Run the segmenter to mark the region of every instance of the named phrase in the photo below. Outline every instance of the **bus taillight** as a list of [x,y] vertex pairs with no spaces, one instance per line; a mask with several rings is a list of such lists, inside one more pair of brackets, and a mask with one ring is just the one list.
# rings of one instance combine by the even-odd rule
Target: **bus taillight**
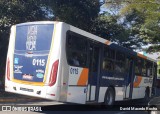
[[59,60],[58,60],[54,62],[52,66],[50,77],[49,84],[49,86],[53,86],[54,85],[56,81],[58,68]]
[[7,63],[7,79],[10,80],[10,60],[8,58]]

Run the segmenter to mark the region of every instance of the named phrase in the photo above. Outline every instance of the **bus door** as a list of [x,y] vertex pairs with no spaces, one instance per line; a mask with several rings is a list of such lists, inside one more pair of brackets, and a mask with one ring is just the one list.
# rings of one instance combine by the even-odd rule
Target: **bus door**
[[89,46],[89,63],[90,61],[89,66],[89,74],[88,85],[87,100],[88,101],[97,101],[98,99],[99,83],[100,67],[100,47],[96,45],[96,46],[92,44]]
[[125,82],[125,94],[124,98],[128,99],[132,98],[133,85],[134,79],[134,60],[131,58],[127,58],[127,67],[126,65],[127,69],[127,73],[126,77],[127,75]]

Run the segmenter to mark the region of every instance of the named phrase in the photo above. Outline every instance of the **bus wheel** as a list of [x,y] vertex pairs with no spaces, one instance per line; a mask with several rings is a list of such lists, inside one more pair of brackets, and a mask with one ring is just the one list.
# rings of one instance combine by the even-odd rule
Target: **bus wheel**
[[107,93],[106,91],[104,102],[105,106],[113,106],[115,99],[115,93],[113,89],[114,88],[109,87],[107,90]]

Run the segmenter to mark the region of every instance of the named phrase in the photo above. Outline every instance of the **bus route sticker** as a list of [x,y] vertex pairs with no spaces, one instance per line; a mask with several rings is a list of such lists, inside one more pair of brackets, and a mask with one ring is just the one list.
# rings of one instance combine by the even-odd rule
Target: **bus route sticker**
[[36,46],[37,32],[37,26],[29,26],[28,29],[27,39],[26,44],[26,49],[30,51],[36,50]]

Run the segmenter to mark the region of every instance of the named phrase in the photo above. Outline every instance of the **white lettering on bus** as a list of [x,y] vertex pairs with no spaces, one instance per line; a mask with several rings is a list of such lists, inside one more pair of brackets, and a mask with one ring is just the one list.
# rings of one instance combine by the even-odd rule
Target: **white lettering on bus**
[[28,29],[27,38],[26,45],[26,49],[29,50],[36,50],[36,46],[37,32],[37,26],[29,26]]
[[37,66],[45,66],[45,59],[33,59],[32,64],[32,65]]
[[144,83],[152,83],[152,80],[154,79],[144,79]]
[[120,78],[112,77],[102,76],[102,79],[115,80],[124,80],[124,78]]

